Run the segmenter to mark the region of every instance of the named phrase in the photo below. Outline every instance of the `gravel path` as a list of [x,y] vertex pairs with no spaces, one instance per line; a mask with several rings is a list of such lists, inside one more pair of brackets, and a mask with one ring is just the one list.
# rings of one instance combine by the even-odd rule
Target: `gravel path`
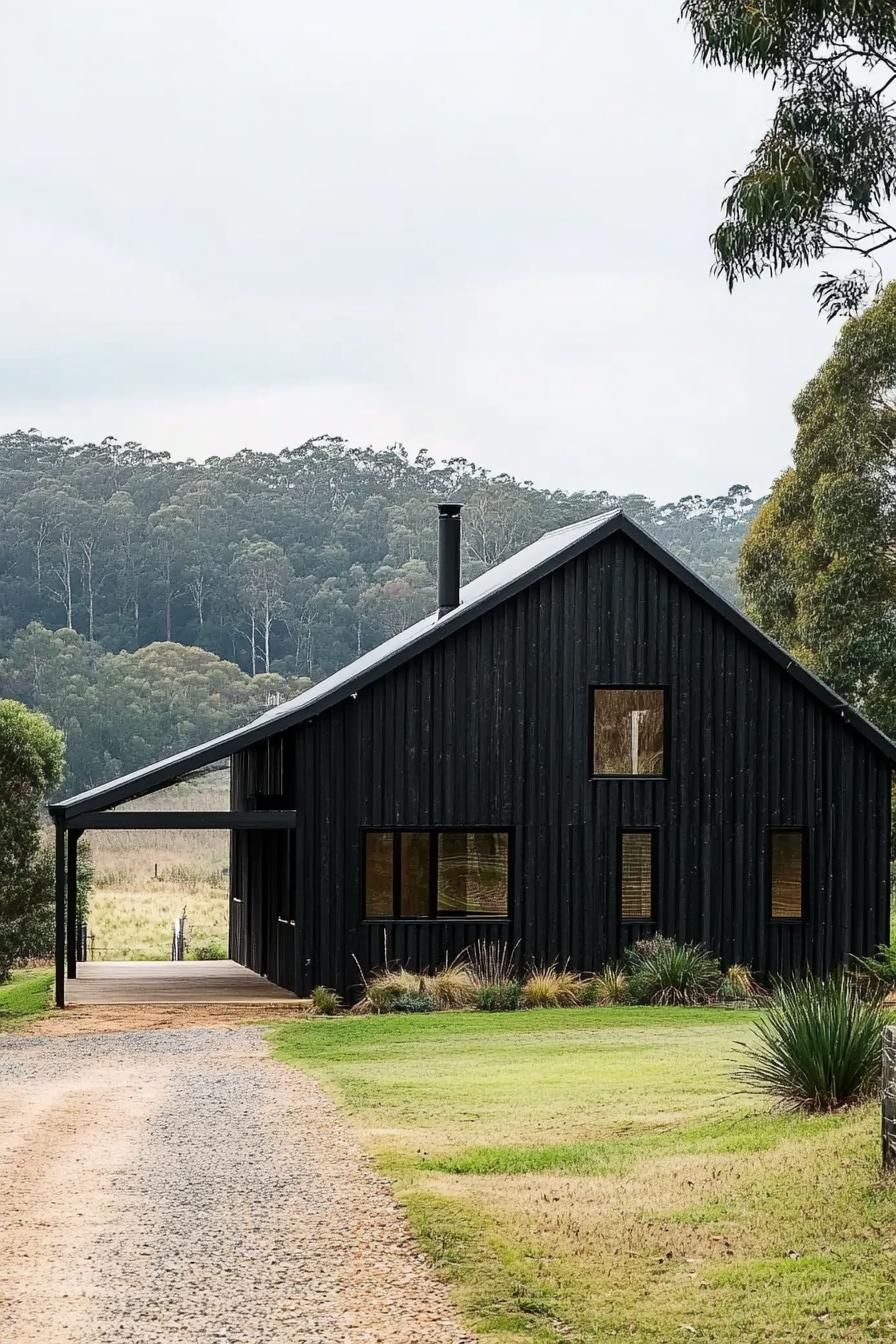
[[271,1060],[258,1028],[240,1027],[84,1035],[62,1038],[0,1036],[0,1340],[5,1344],[324,1344],[469,1344],[438,1281],[414,1242],[384,1182],[364,1159],[333,1105],[306,1075]]

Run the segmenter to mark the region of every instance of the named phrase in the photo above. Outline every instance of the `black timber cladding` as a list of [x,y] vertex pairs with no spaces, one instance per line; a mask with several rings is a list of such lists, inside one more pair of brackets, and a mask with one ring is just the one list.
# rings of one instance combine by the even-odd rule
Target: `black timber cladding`
[[[619,526],[564,565],[406,654],[405,660],[333,703],[321,702],[303,722],[269,719],[269,738],[234,755],[234,803],[283,788],[282,806],[298,810],[293,861],[284,854],[281,834],[234,835],[232,951],[238,959],[303,993],[321,981],[345,990],[360,980],[354,957],[366,971],[388,956],[422,967],[436,965],[479,937],[519,942],[522,959],[569,959],[578,969],[594,969],[654,926],[621,924],[618,915],[619,829],[656,828],[656,927],[678,938],[708,942],[728,961],[747,961],[759,972],[784,972],[807,964],[825,970],[887,938],[891,745],[713,595],[682,579],[680,569],[642,536]],[[490,826],[510,830],[514,878],[509,921],[368,921],[362,918],[362,829],[408,826]],[[590,686],[615,685],[666,686],[667,754],[664,779],[591,779]],[[769,920],[768,833],[775,826],[807,827],[807,920],[777,927]],[[292,869],[294,926],[273,919],[270,885],[281,882],[284,862]]]

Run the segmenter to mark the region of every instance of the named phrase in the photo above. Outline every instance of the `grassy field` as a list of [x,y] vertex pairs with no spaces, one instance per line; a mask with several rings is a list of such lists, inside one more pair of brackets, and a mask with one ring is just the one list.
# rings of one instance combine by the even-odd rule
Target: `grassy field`
[[49,1007],[53,973],[49,971],[13,971],[11,980],[0,986],[0,1031],[11,1030],[43,1014]]
[[879,1111],[874,1105],[834,1117],[804,1118],[770,1113],[766,1103],[735,1092],[729,1078],[738,1043],[750,1034],[751,1014],[716,1010],[572,1009],[493,1015],[469,1013],[309,1020],[282,1028],[276,1038],[279,1055],[315,1074],[348,1108],[383,1169],[392,1176],[420,1238],[450,1282],[471,1326],[490,1344],[703,1340],[716,1344],[893,1339],[896,1328],[896,1191],[878,1178]]
[[[97,959],[166,959],[170,954],[172,921],[186,908],[192,945],[213,941],[227,947],[229,837],[225,831],[94,831],[88,836],[96,874],[88,924],[95,940],[94,949]],[[120,810],[224,810],[228,808],[229,771],[216,771],[125,806]]]

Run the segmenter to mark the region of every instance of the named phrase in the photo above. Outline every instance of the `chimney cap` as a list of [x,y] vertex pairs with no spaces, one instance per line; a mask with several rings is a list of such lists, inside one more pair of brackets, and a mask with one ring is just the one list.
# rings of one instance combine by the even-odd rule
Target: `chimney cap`
[[437,505],[440,516],[451,517],[459,516],[464,504],[455,502],[441,502]]

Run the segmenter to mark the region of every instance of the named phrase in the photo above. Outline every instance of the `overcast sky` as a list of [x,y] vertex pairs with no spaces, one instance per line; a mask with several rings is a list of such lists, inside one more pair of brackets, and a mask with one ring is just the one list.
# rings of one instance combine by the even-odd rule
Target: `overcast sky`
[[787,461],[792,441],[791,401],[830,348],[834,333],[816,315],[809,274],[752,284],[731,294],[711,275],[707,234],[716,222],[724,180],[747,156],[771,113],[771,95],[748,78],[693,65],[688,32],[676,22],[679,0],[326,0],[49,0],[5,8],[0,89],[2,116],[0,430],[29,426],[82,439],[114,435],[180,456],[280,448],[325,432],[380,446],[396,441],[442,456],[461,455],[549,486],[637,491],[663,498],[720,491],[736,480],[763,490]]

